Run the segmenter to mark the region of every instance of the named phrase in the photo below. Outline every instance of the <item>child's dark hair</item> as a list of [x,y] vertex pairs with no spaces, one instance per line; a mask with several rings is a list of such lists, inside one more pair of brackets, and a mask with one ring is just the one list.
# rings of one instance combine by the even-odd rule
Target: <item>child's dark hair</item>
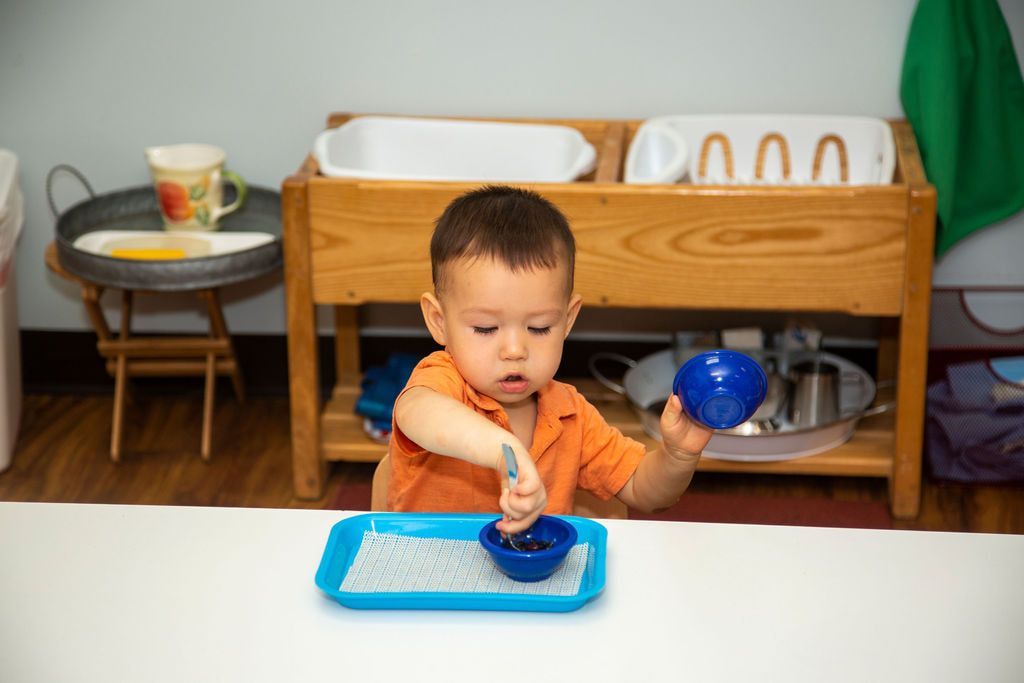
[[524,189],[498,185],[488,185],[462,195],[451,202],[437,221],[430,247],[433,283],[436,292],[440,293],[444,286],[444,267],[448,262],[461,257],[489,257],[505,264],[514,272],[539,268],[555,268],[563,258],[568,266],[567,294],[572,292],[575,254],[575,242],[567,220],[555,205],[535,192]]

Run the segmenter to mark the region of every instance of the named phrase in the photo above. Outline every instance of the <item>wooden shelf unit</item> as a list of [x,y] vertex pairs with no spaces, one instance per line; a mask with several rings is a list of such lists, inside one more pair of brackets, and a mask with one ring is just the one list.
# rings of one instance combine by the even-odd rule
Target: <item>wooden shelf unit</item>
[[[568,215],[577,240],[576,287],[587,306],[834,312],[883,318],[878,378],[896,380],[896,415],[863,420],[851,441],[826,453],[784,462],[744,463],[702,459],[702,470],[883,477],[889,480],[893,515],[902,518],[915,517],[919,506],[930,283],[934,234],[935,191],[927,182],[909,123],[891,122],[898,155],[895,182],[884,186],[801,187],[755,186],[628,185],[621,182],[623,155],[641,121],[545,120],[577,128],[599,152],[596,171],[578,182],[534,185]],[[452,199],[478,184],[346,179],[319,176],[314,158],[308,157],[296,174],[284,180],[282,195],[288,321],[294,486],[300,498],[321,496],[327,460],[377,461],[386,449],[363,435],[361,418],[351,412],[359,391],[358,306],[371,302],[414,302],[431,287],[428,244],[435,219]],[[320,406],[315,316],[316,305],[335,306],[337,383],[326,406]],[[588,382],[579,383],[608,419],[628,434],[649,442],[624,399]],[[327,125],[338,126],[352,115],[334,114]]]

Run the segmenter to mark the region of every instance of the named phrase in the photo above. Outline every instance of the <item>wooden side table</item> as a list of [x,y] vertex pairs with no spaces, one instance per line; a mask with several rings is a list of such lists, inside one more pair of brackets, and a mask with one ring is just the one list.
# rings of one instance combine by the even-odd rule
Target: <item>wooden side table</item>
[[206,304],[210,321],[209,337],[185,336],[140,337],[131,335],[130,328],[135,293],[156,293],[129,289],[122,290],[120,330],[116,336],[112,333],[99,302],[106,287],[70,273],[59,264],[55,242],[46,248],[45,259],[47,267],[56,274],[80,285],[83,302],[98,338],[97,349],[106,362],[106,371],[114,377],[115,385],[110,454],[113,461],[120,461],[127,379],[132,376],[205,376],[201,457],[208,461],[211,451],[212,421],[216,376],[230,376],[239,402],[245,399],[244,383],[221,308],[218,287],[199,289],[195,292]]
[[[46,248],[45,263],[58,276],[79,284],[87,313],[98,337],[97,348],[115,382],[111,438],[111,459],[120,461],[127,379],[133,376],[204,376],[205,380],[201,457],[208,461],[211,450],[211,428],[216,376],[231,376],[237,398],[244,401],[244,384],[220,303],[219,291],[222,286],[243,282],[279,270],[282,264],[280,195],[275,191],[250,185],[245,205],[222,221],[218,234],[239,233],[272,238],[246,242],[248,248],[204,255],[200,257],[156,262],[118,259],[76,248],[76,239],[96,230],[119,230],[164,232],[164,225],[151,184],[96,195],[82,174],[71,166],[58,165],[47,176],[47,193],[56,221],[56,239]],[[162,292],[194,292],[206,303],[211,327],[208,336],[132,336],[130,329],[135,293],[158,294]],[[55,173],[64,170],[77,177],[91,197],[60,213],[54,205],[50,186]],[[120,331],[113,335],[98,301],[106,289],[122,290]],[[231,201],[233,190],[226,190],[225,201]]]

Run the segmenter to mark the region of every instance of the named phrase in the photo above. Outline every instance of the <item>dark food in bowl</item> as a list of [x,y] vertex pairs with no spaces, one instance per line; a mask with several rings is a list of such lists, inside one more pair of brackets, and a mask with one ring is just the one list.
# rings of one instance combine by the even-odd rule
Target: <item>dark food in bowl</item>
[[521,540],[516,539],[516,546],[512,545],[507,537],[503,537],[501,542],[503,547],[522,552],[530,552],[543,550],[547,550],[553,545],[553,541],[547,540],[539,540],[531,538],[525,538]]
[[[578,537],[577,531],[570,521],[557,516],[541,515],[527,532],[517,535],[514,541],[519,550],[513,549],[496,527],[500,519],[495,519],[482,527],[479,534],[480,543],[490,556],[500,571],[514,580],[531,582],[545,579],[561,566],[568,554],[576,544]],[[526,543],[537,543],[535,547],[527,548]]]

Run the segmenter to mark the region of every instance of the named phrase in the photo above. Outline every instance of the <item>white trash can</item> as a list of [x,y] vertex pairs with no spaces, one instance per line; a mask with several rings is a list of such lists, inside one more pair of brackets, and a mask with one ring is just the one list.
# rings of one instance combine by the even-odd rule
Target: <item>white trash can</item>
[[0,427],[0,472],[9,467],[17,437],[22,403],[20,348],[16,290],[15,261],[14,257],[18,238],[24,222],[23,199],[18,181],[18,161],[16,156],[8,150],[0,149],[0,348]]

